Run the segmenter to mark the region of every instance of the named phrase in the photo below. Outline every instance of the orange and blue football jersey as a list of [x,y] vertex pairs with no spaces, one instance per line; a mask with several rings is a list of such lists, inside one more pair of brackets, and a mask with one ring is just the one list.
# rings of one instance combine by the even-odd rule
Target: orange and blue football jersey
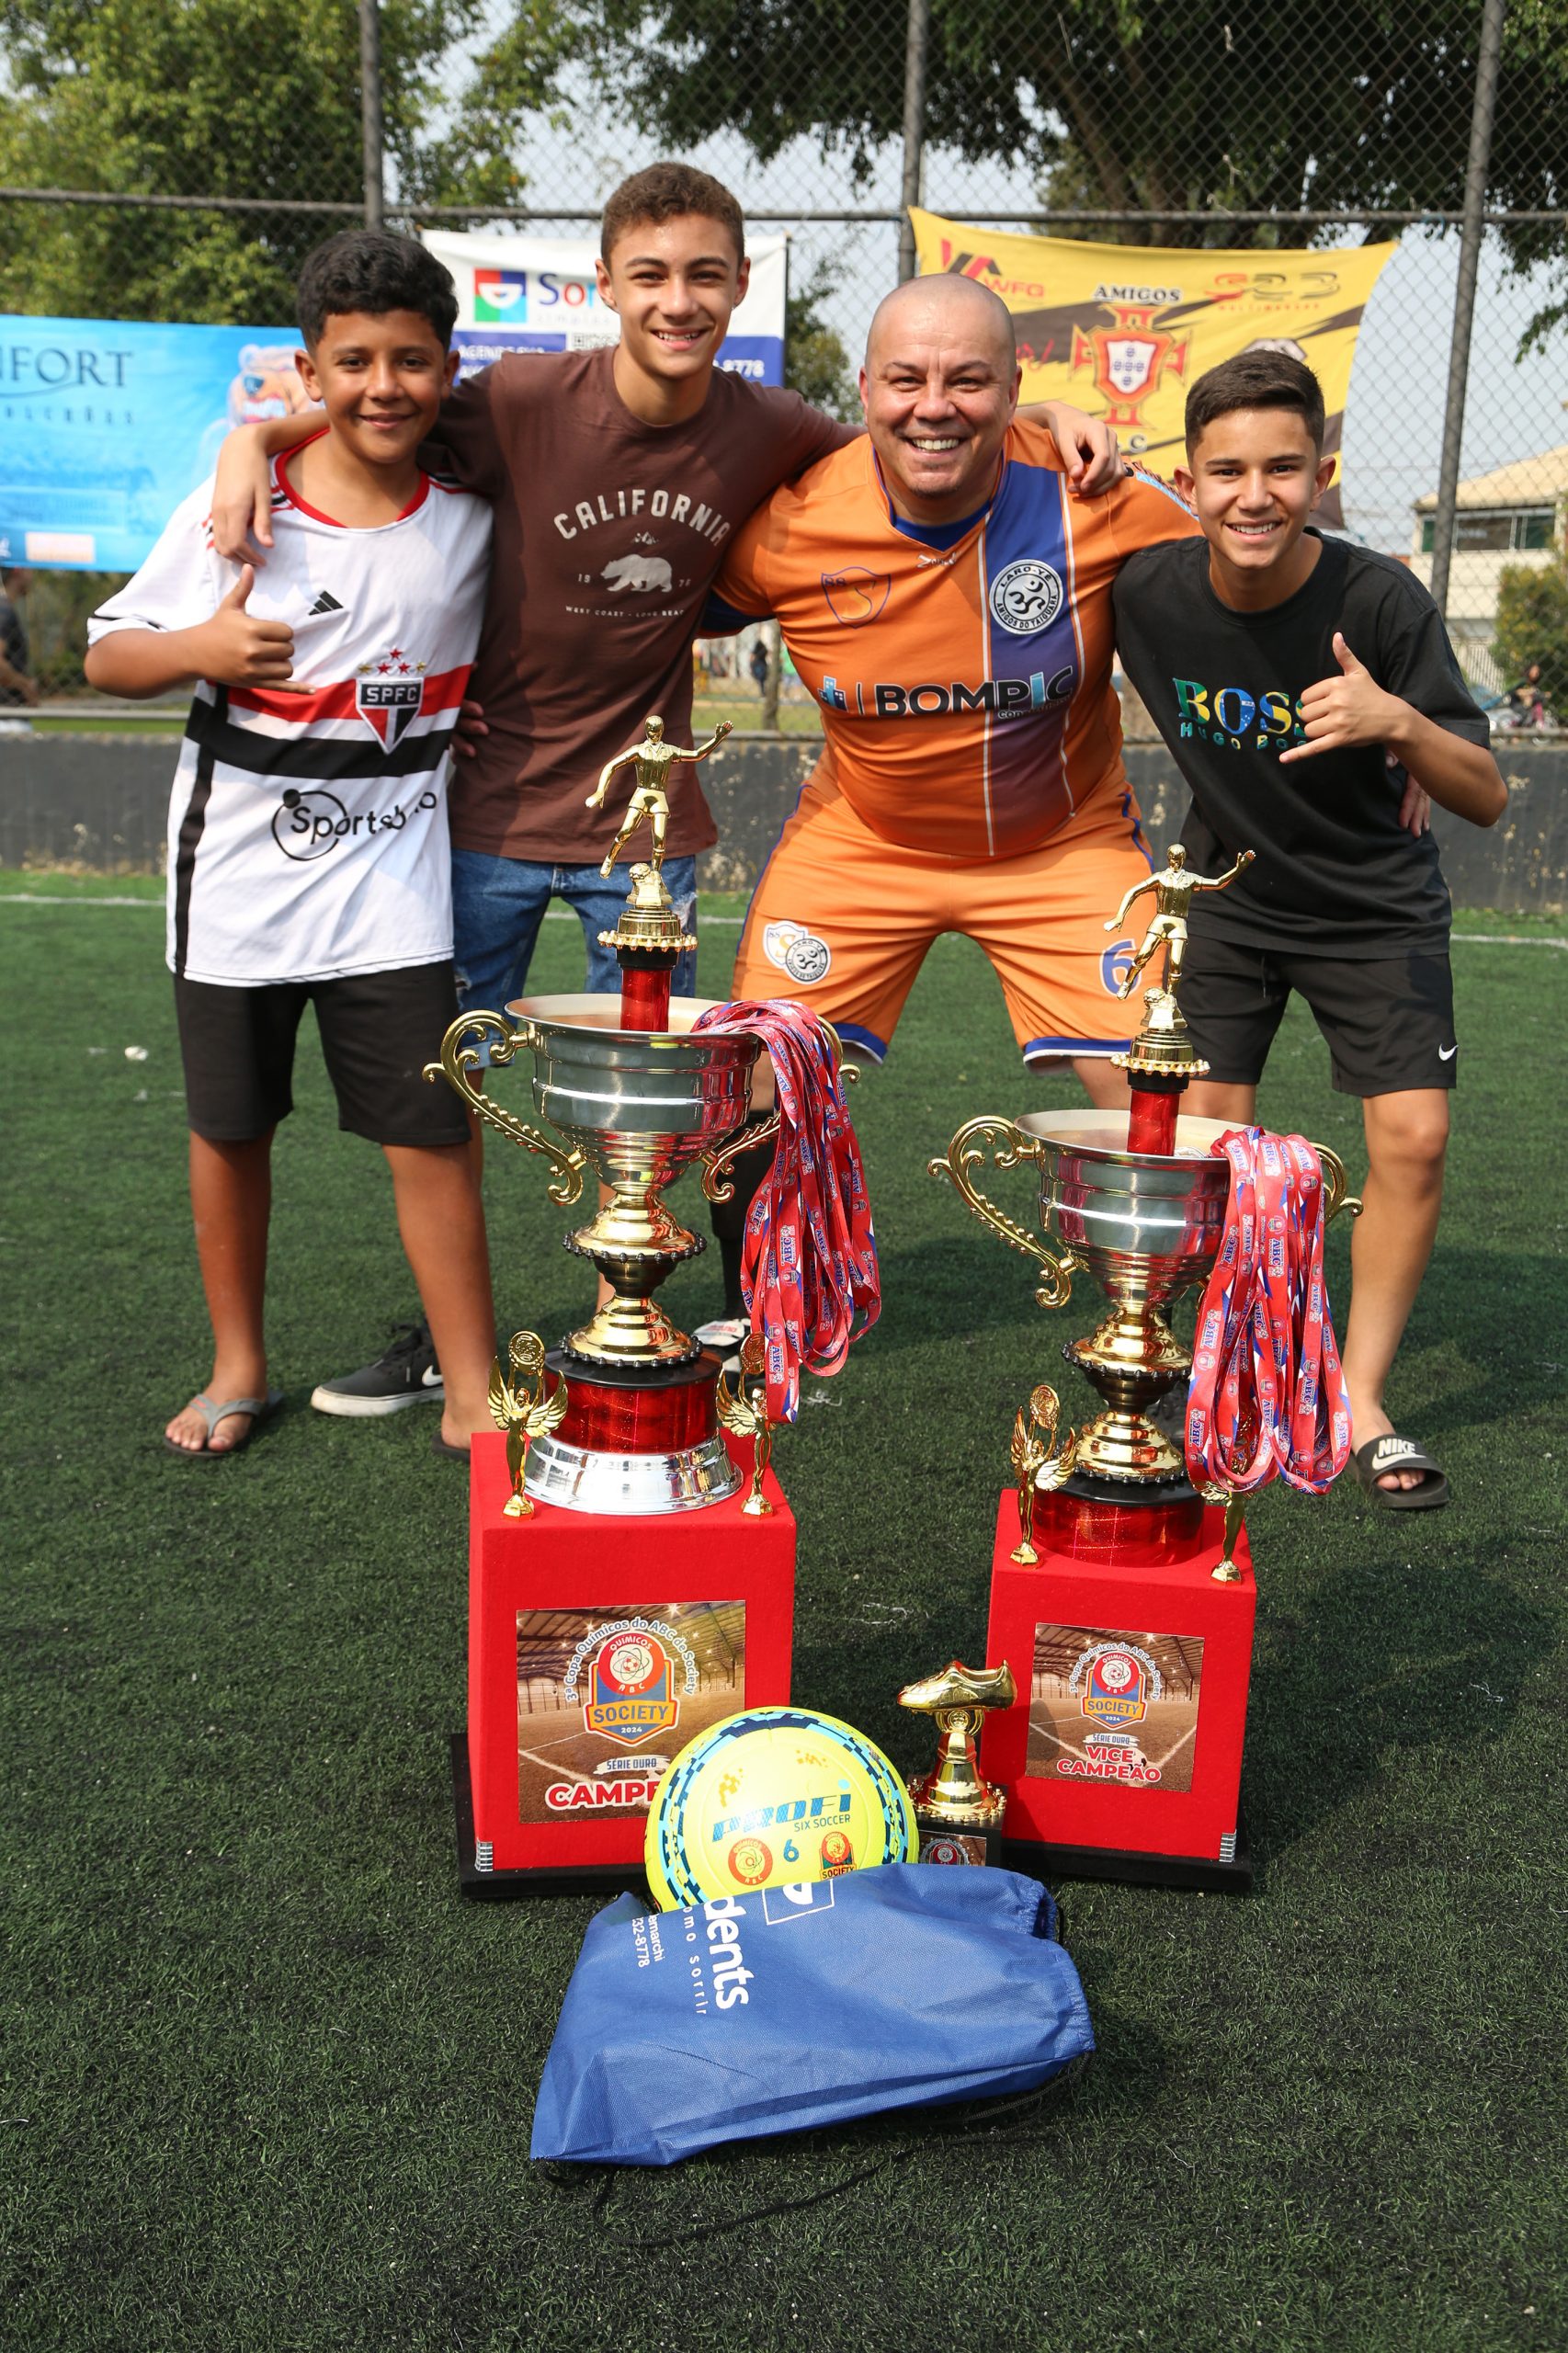
[[821,708],[835,784],[867,829],[891,843],[969,862],[1010,858],[1040,847],[1099,794],[1125,794],[1119,706],[1113,688],[1112,582],[1122,561],[1139,548],[1195,534],[1197,522],[1175,493],[1151,476],[1134,473],[1093,501],[1074,497],[1049,433],[1017,422],[1008,431],[994,496],[955,544],[942,547],[896,522],[870,440],[863,436],[776,491],[743,529],[716,584],[717,597],[746,616],[778,616],[796,669]]

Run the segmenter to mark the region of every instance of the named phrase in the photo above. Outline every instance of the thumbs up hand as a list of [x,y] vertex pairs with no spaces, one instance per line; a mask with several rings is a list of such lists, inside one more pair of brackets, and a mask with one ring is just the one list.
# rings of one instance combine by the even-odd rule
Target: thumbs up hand
[[246,607],[256,581],[255,568],[249,563],[241,565],[238,576],[211,620],[199,631],[199,674],[214,683],[290,694],[305,694],[311,689],[294,681],[291,675],[294,654],[293,632],[287,623],[252,617]]
[[1395,742],[1411,716],[1410,707],[1381,688],[1337,631],[1331,644],[1339,673],[1319,681],[1307,689],[1298,702],[1298,717],[1307,739],[1280,754],[1281,765],[1357,746]]

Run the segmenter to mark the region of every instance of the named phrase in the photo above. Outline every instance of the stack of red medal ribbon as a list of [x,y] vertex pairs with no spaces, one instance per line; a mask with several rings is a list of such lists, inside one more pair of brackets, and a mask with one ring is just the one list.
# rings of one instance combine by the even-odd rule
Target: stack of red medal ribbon
[[1215,1482],[1235,1492],[1251,1492],[1278,1474],[1298,1489],[1320,1495],[1345,1466],[1351,1446],[1349,1404],[1329,1311],[1323,1263],[1325,1199],[1319,1156],[1306,1139],[1248,1129],[1227,1131],[1211,1148],[1230,1160],[1232,1178],[1224,1234],[1199,1309],[1186,1426],[1187,1463],[1194,1485]]
[[758,1297],[766,1354],[766,1393],[770,1420],[793,1421],[798,1411],[800,1370],[824,1374],[839,1370],[851,1343],[880,1313],[880,1288],[874,1236],[859,1152],[827,1033],[816,1017],[793,1001],[741,1001],[712,1008],[695,1022],[694,1034],[718,1029],[759,1035],[772,1062],[781,1124],[773,1165],[748,1213],[742,1273],[744,1296],[756,1325]]

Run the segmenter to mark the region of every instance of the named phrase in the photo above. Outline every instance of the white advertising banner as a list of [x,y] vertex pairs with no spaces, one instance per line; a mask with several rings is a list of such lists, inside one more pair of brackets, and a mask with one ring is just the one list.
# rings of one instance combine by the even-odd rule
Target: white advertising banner
[[[566,351],[616,343],[619,322],[598,298],[595,268],[597,241],[590,236],[564,239],[499,233],[449,233],[426,230],[421,239],[457,281],[460,307],[455,341],[462,354],[465,373],[489,364],[510,350]],[[755,241],[749,290],[719,355],[718,365],[762,383],[782,383],[788,240],[781,236]]]

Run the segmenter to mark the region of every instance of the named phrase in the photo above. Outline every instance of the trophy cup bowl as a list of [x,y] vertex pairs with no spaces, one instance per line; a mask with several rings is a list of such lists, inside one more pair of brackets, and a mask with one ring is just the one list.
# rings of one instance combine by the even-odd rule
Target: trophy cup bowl
[[[595,993],[524,996],[500,1013],[475,1010],[451,1024],[429,1076],[441,1072],[474,1114],[513,1142],[551,1163],[551,1198],[564,1206],[578,1199],[590,1171],[610,1195],[591,1218],[565,1237],[565,1247],[594,1264],[613,1295],[547,1359],[565,1380],[569,1403],[559,1426],[531,1440],[523,1484],[527,1496],[583,1510],[630,1514],[678,1510],[722,1500],[743,1483],[719,1430],[715,1394],[721,1361],[676,1326],[651,1295],[673,1267],[706,1246],[669,1211],[663,1191],[699,1161],[709,1199],[727,1198],[723,1171],[735,1155],[778,1134],[771,1068],[757,1035],[691,1035],[710,999],[674,999],[665,1030],[625,1029],[614,1025],[615,999]],[[495,1066],[526,1051],[533,1060],[532,1099],[540,1128],[517,1118],[475,1084],[483,1040]]]
[[[1150,1409],[1191,1371],[1191,1355],[1171,1330],[1166,1310],[1180,1293],[1206,1279],[1221,1246],[1229,1193],[1230,1164],[1210,1149],[1234,1123],[1187,1116],[1177,1118],[1171,1154],[1128,1151],[1126,1113],[1093,1111],[1031,1113],[1017,1120],[982,1115],[962,1126],[929,1173],[949,1182],[980,1224],[1037,1264],[1040,1279],[1035,1296],[1048,1309],[1066,1303],[1078,1270],[1092,1274],[1111,1302],[1111,1311],[1088,1338],[1064,1344],[1062,1355],[1086,1375],[1103,1408],[1071,1441],[1074,1478],[1165,1490],[1187,1477],[1182,1455],[1150,1417]],[[1017,1225],[980,1190],[974,1173],[989,1154],[1002,1170],[1030,1161],[1038,1167],[1041,1234]],[[1345,1202],[1344,1166],[1327,1148],[1316,1147],[1324,1165],[1329,1217]]]
[[[628,1031],[603,1026],[604,997],[585,994],[522,998],[508,1005],[518,1043],[532,1052],[534,1108],[612,1194],[592,1220],[566,1238],[566,1247],[593,1261],[618,1296],[567,1341],[568,1347],[596,1362],[631,1365],[689,1361],[700,1351],[647,1297],[672,1267],[701,1251],[705,1244],[673,1217],[661,1195],[693,1162],[710,1155],[744,1128],[754,1105],[772,1109],[772,1067],[756,1072],[761,1040],[756,1037],[693,1037],[688,1033],[710,1000],[673,1000],[667,1032]],[[744,1139],[748,1147],[777,1128],[766,1119]]]

